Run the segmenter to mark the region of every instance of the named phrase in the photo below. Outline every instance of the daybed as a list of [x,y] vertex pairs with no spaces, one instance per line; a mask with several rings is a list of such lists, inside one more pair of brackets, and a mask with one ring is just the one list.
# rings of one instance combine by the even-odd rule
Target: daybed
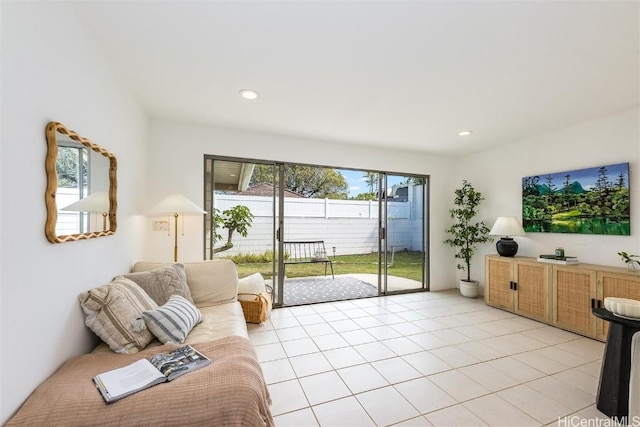
[[[90,425],[141,425],[274,426],[269,407],[271,401],[255,351],[248,338],[246,325],[241,305],[237,300],[238,282],[235,264],[227,259],[183,264],[164,265],[153,263],[137,263],[133,269],[134,273],[116,277],[112,283],[81,294],[79,297],[86,315],[86,322],[108,344],[102,343],[91,353],[72,358],[34,391],[7,425],[85,426]],[[120,367],[161,352],[166,352],[185,344],[190,344],[213,360],[212,364],[170,382],[166,382],[134,394],[107,405],[91,380],[97,374]],[[182,344],[169,343],[163,344],[155,338],[150,344],[141,335],[150,333],[148,329],[132,321],[133,329],[123,321],[115,329],[128,329],[118,337],[106,339],[103,335],[108,334],[103,315],[111,316],[121,305],[130,303],[129,290],[146,289],[146,295],[167,302],[163,305],[148,301],[143,297],[136,299],[135,304],[151,304],[159,311],[176,301],[192,300],[202,317],[202,321],[193,328]],[[128,343],[114,343],[124,335],[130,335]],[[100,310],[90,306],[100,300]],[[181,289],[179,282],[184,279],[188,285]],[[164,285],[164,292],[155,292]],[[150,324],[145,315],[145,324]],[[123,299],[121,293],[129,295]]]

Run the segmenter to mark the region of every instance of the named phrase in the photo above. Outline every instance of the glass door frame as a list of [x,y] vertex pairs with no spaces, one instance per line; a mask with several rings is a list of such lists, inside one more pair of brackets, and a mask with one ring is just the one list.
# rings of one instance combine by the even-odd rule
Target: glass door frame
[[[208,223],[215,207],[215,161],[245,163],[271,166],[275,169],[279,164],[273,161],[210,155],[205,154],[203,165],[204,174],[203,197],[205,209],[209,213],[203,217],[203,229],[206,234]],[[273,190],[272,201],[272,248],[274,248],[271,264],[272,276],[272,284],[273,290],[272,297],[278,297],[281,304],[282,298],[282,286],[279,278],[280,276],[278,265],[282,265],[281,261],[282,248],[276,245],[278,241],[277,231],[278,221],[277,215],[278,211],[277,201],[282,199],[283,191],[279,191],[279,197],[276,197],[277,184],[276,174],[274,173],[272,179]],[[207,245],[207,238],[203,235],[203,260],[209,260],[213,259],[213,229],[209,229],[210,246]],[[211,175],[210,180],[207,180],[207,163],[211,161]],[[274,299],[274,307],[279,302]],[[278,259],[274,254],[279,253]],[[280,292],[276,293],[277,288]]]
[[[421,292],[430,290],[429,280],[430,262],[430,257],[428,256],[429,240],[429,223],[428,219],[429,205],[429,189],[430,177],[426,175],[415,175],[403,173],[383,172],[376,172],[378,175],[378,188],[383,190],[378,190],[379,216],[379,228],[378,251],[379,255],[378,270],[378,290],[379,296],[397,294]],[[421,287],[389,291],[388,286],[389,250],[388,239],[389,229],[388,200],[387,189],[389,176],[415,177],[423,180],[422,187],[422,203],[421,207],[422,215],[421,230],[422,234],[421,245]]]

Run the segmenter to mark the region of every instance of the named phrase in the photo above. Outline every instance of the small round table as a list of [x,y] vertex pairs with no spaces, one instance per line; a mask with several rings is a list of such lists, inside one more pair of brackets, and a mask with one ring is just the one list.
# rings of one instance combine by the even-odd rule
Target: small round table
[[597,317],[610,322],[605,348],[601,371],[597,397],[597,409],[608,416],[621,418],[628,416],[630,370],[631,366],[631,344],[633,335],[640,330],[640,319],[635,320],[619,317],[604,308],[595,308],[591,311]]

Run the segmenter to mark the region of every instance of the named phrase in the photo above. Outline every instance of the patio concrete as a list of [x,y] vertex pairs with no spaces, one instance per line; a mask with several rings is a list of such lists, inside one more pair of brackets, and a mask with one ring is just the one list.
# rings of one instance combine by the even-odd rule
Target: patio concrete
[[[394,291],[414,289],[420,289],[422,285],[421,282],[401,277],[393,276],[387,276],[387,287],[388,291]],[[348,276],[356,278],[363,281],[377,286],[378,280],[378,274],[347,274],[343,276]]]

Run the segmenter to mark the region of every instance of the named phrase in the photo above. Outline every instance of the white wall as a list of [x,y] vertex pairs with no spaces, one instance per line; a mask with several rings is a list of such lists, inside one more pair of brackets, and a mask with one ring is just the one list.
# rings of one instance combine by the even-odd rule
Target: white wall
[[[168,194],[181,193],[203,207],[203,158],[205,154],[246,158],[297,162],[344,168],[369,169],[430,175],[431,217],[431,268],[430,283],[433,290],[455,287],[455,271],[451,268],[453,252],[441,244],[445,237],[443,231],[449,221],[448,213],[449,194],[453,192],[454,185],[450,177],[455,162],[450,158],[392,150],[371,149],[358,146],[210,127],[184,124],[162,120],[151,120],[149,134],[152,147],[149,158],[149,206]],[[185,235],[179,234],[179,261],[202,260],[202,218],[185,217]],[[173,234],[151,232],[151,218],[144,227],[146,231],[142,239],[146,244],[145,253],[149,260],[172,261]]]
[[[146,117],[127,92],[118,84],[106,59],[63,2],[3,2],[1,21],[1,73],[2,95],[1,161],[0,254],[1,329],[0,424],[4,423],[35,388],[70,357],[90,350],[95,343],[95,336],[85,327],[77,296],[79,292],[110,281],[114,275],[127,271],[133,261],[141,257],[139,234],[140,221],[132,215],[139,209],[134,205],[142,193],[145,181]],[[51,244],[45,239],[44,228],[46,213],[44,195],[46,183],[44,165],[46,152],[45,127],[49,121],[58,121],[116,154],[118,158],[118,230],[114,236],[69,243]]]
[[[480,216],[490,228],[498,216],[515,216],[522,220],[521,177],[627,162],[630,166],[631,236],[616,236],[546,233],[528,233],[524,236],[515,238],[519,245],[518,256],[537,256],[544,253],[553,253],[554,247],[563,247],[566,254],[577,256],[581,262],[624,267],[617,252],[622,250],[632,253],[640,253],[640,121],[639,110],[635,109],[546,134],[505,147],[467,156],[459,160],[458,167],[459,182],[463,179],[469,180],[477,190],[483,193],[486,199],[483,203]],[[484,284],[484,255],[495,253],[495,245],[489,244],[481,247],[472,264],[472,276]]]

